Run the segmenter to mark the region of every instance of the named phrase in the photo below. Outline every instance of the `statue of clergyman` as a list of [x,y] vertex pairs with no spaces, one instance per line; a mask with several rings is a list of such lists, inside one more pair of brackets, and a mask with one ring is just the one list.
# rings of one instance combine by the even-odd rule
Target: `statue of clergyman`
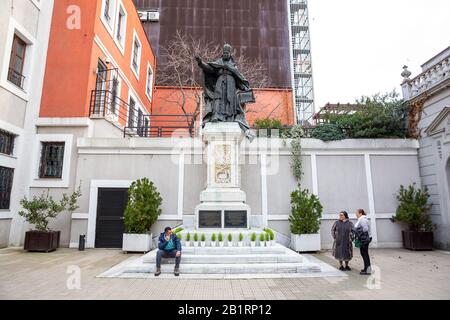
[[229,44],[225,44],[223,50],[223,54],[221,58],[213,62],[205,62],[198,56],[195,57],[204,74],[204,89],[205,111],[203,119],[203,126],[208,122],[237,122],[245,133],[246,136],[251,142],[255,136],[251,130],[245,116],[245,103],[255,103],[254,95],[249,83],[239,71],[232,56],[232,49]]

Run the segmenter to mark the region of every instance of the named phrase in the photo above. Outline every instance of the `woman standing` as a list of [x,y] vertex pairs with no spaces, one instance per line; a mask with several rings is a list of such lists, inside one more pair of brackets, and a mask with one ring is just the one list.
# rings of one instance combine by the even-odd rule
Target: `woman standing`
[[[350,271],[349,262],[353,257],[352,231],[353,227],[353,223],[349,219],[347,211],[342,211],[339,215],[339,219],[334,223],[331,231],[334,241],[333,246],[333,250],[332,254],[339,262],[341,271]],[[345,266],[344,268],[343,262],[345,262]]]
[[370,229],[370,224],[367,218],[365,211],[362,209],[358,209],[355,216],[359,219],[355,225],[354,230],[355,237],[360,247],[360,252],[364,262],[364,269],[361,270],[360,275],[370,275],[371,271],[370,269],[371,265],[368,248],[370,243],[372,240]]

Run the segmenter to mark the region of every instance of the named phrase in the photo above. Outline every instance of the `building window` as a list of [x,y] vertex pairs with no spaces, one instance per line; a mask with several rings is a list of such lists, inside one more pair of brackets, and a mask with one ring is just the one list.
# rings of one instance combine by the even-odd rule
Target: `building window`
[[23,73],[25,58],[26,48],[27,44],[20,38],[16,35],[14,35],[12,48],[11,52],[10,63],[8,73],[8,80],[19,88],[23,89],[25,76],[24,77]]
[[8,155],[12,155],[13,153],[14,145],[15,135],[5,131],[1,130],[0,131],[0,153]]
[[129,104],[128,122],[128,127],[133,128],[131,127],[135,127],[134,126],[135,108],[136,104],[134,99],[130,97]]
[[12,188],[13,181],[14,169],[0,166],[0,209],[9,209],[10,205],[11,190]]
[[153,78],[153,72],[151,67],[150,64],[148,65],[147,78],[146,93],[149,99],[152,100],[152,96]]
[[117,26],[116,35],[116,39],[122,47],[125,39],[126,27],[126,12],[125,12],[123,7],[121,6],[120,6],[118,11]]
[[111,9],[111,0],[105,0],[104,11],[104,18],[109,22],[111,19],[110,11]]
[[42,148],[39,173],[39,178],[62,178],[64,154],[65,142],[42,142]]
[[113,113],[116,113],[116,108],[118,104],[119,93],[119,81],[117,77],[118,76],[114,76],[112,82],[112,86],[111,91],[112,97],[111,110],[109,110]]
[[131,68],[135,75],[137,79],[139,79],[140,67],[140,61],[141,57],[142,45],[138,38],[136,31],[134,29],[134,33],[132,47],[131,64]]

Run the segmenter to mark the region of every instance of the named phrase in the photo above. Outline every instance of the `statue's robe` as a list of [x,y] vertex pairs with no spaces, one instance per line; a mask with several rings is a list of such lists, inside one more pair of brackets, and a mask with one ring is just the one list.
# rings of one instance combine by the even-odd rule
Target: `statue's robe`
[[244,91],[250,90],[249,82],[245,78],[239,71],[236,66],[233,59],[225,62],[222,58],[214,62],[205,63],[203,62],[201,66],[204,72],[205,113],[203,117],[203,125],[208,122],[238,122],[243,131],[250,129],[245,117],[245,112],[239,102],[237,94],[239,90]]

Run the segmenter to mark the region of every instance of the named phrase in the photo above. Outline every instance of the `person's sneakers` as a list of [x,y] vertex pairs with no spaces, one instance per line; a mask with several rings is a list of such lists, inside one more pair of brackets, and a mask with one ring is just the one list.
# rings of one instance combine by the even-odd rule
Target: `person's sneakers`
[[360,273],[360,275],[371,275],[371,272],[366,271],[362,270]]
[[340,266],[339,270],[343,271],[347,270],[344,268],[346,267]]
[[179,268],[175,268],[174,270],[174,274],[175,276],[179,276],[180,275]]
[[352,269],[348,266],[346,266],[345,269],[347,271],[351,271]]
[[156,270],[154,274],[155,276],[159,276],[161,273],[161,268],[156,268]]

